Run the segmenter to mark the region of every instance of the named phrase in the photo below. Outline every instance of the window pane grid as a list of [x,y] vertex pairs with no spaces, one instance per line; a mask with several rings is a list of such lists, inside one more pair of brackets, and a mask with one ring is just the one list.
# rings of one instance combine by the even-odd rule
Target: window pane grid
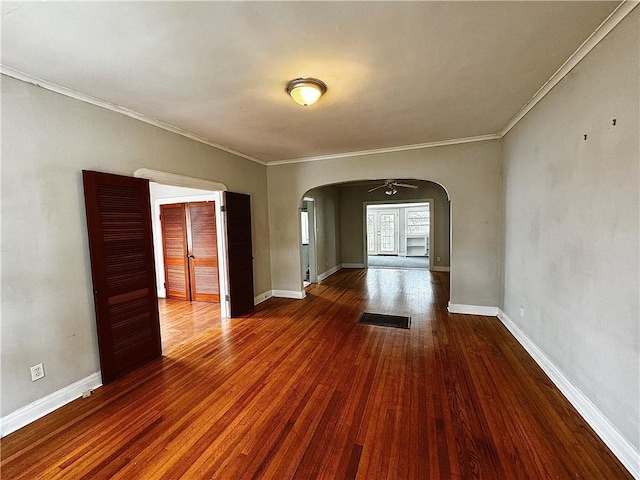
[[406,233],[409,235],[428,235],[429,219],[429,211],[427,210],[425,211],[413,211],[407,212],[407,222]]

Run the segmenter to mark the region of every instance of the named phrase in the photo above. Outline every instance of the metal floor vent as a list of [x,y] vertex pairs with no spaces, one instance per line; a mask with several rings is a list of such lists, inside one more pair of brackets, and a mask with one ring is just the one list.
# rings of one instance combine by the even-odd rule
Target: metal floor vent
[[358,323],[380,326],[410,329],[410,317],[406,316],[400,316],[363,312],[358,319]]

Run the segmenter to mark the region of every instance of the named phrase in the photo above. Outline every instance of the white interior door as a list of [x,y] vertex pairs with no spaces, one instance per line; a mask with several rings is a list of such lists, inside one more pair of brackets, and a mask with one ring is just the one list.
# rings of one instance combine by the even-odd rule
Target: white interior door
[[378,252],[381,254],[398,254],[398,211],[385,211],[383,212],[378,212],[378,233],[379,245]]
[[368,254],[373,255],[383,254],[388,255],[398,255],[398,210],[385,210],[383,211],[377,211],[367,212],[367,250]]

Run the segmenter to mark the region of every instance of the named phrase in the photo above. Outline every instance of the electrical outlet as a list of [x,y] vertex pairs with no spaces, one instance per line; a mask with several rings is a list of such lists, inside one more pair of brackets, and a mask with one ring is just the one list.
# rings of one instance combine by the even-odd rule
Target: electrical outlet
[[523,318],[524,318],[524,307],[522,306],[520,306],[520,317]]
[[32,382],[42,378],[45,376],[44,368],[42,363],[40,363],[31,367],[30,368]]
[[436,261],[439,262],[441,261],[441,257],[439,255],[437,258],[436,256]]

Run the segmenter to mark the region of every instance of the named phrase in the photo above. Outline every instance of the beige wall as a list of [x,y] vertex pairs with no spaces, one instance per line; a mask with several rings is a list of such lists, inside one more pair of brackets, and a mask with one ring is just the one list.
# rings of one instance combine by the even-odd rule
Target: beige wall
[[[505,217],[504,311],[570,380],[587,396],[637,449],[640,445],[639,260],[640,170],[639,125],[639,13],[637,8],[504,138],[506,212]],[[518,312],[521,305],[526,311],[523,319]]]
[[[431,241],[432,242],[430,255],[433,266],[449,266],[450,219],[449,210],[449,203],[446,192],[440,185],[431,182],[415,181],[407,181],[420,187],[415,189],[398,188],[398,193],[391,198],[385,194],[384,188],[368,194],[369,186],[340,186],[341,219],[342,233],[341,237],[342,253],[342,263],[364,264],[364,202],[386,202],[390,200],[397,201],[421,201],[427,199],[433,199],[433,208],[432,217],[434,237]],[[436,261],[436,257],[440,257],[440,261]]]
[[269,211],[273,221],[270,228],[271,242],[272,280],[274,289],[299,291],[301,287],[300,274],[300,256],[289,253],[299,250],[298,209],[303,194],[312,188],[350,181],[393,178],[421,179],[433,181],[445,187],[451,200],[451,303],[498,307],[501,269],[500,260],[502,200],[502,153],[500,140],[476,143],[328,160],[270,166],[267,171],[269,194]]
[[304,195],[314,198],[314,209],[316,233],[317,274],[320,276],[341,264],[340,225],[340,198],[338,188],[334,187],[325,187],[310,190]]
[[[266,175],[264,166],[113,112],[100,108],[3,76],[2,81],[2,267],[2,416],[98,371],[99,366],[81,176],[82,168],[132,176],[138,168],[149,168],[226,183],[230,190],[250,194],[252,198],[256,294],[271,289]],[[36,382],[30,380],[29,367],[43,361],[46,377]]]

